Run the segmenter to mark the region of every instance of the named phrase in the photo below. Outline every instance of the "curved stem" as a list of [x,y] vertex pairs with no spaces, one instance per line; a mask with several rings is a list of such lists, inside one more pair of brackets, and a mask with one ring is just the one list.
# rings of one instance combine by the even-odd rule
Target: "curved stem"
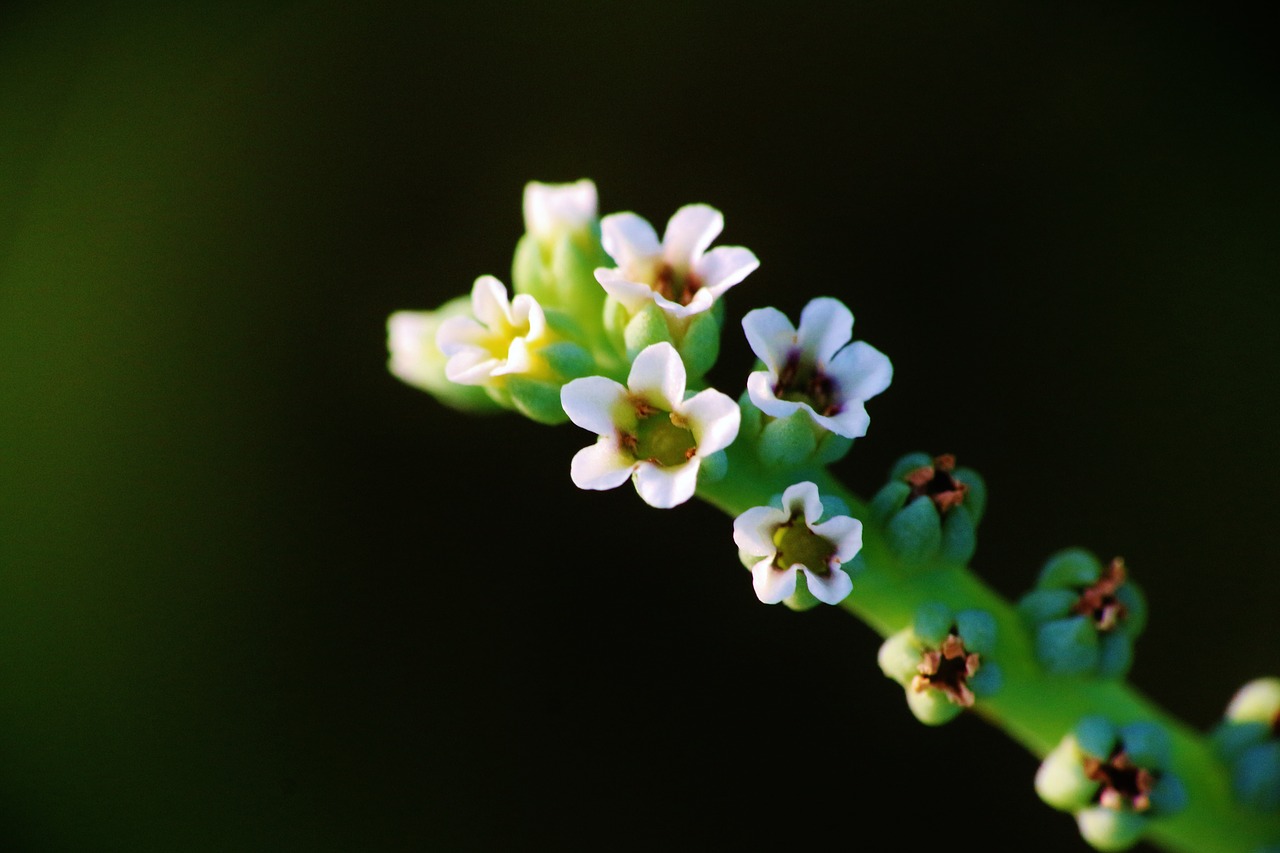
[[816,483],[821,493],[838,495],[864,524],[863,557],[867,568],[853,575],[853,591],[841,605],[885,637],[909,625],[918,606],[930,601],[941,601],[954,610],[980,608],[992,613],[998,625],[997,653],[1006,681],[1000,693],[979,703],[974,710],[1040,758],[1046,756],[1083,716],[1100,714],[1120,725],[1147,719],[1167,728],[1173,744],[1172,767],[1176,769],[1190,796],[1187,808],[1175,815],[1152,820],[1145,836],[1169,850],[1190,853],[1250,853],[1280,839],[1280,814],[1262,815],[1241,807],[1232,798],[1227,771],[1214,754],[1204,734],[1195,731],[1123,681],[1045,673],[1036,661],[1031,636],[1013,605],[964,567],[943,565],[905,570],[890,552],[880,530],[868,520],[867,506],[822,468],[776,471],[763,468],[743,441],[729,449],[729,473],[718,482],[699,482],[698,496],[734,517],[752,506],[764,505],[788,486],[807,479]]

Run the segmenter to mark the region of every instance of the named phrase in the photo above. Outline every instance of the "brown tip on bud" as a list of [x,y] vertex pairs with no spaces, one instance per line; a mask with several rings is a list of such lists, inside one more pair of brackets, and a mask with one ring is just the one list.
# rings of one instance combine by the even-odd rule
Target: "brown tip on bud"
[[915,469],[905,475],[904,480],[911,488],[908,502],[920,496],[927,496],[933,501],[939,513],[943,515],[962,503],[968,490],[968,485],[959,481],[952,476],[956,466],[955,457],[951,454],[943,454],[935,457],[932,463]]

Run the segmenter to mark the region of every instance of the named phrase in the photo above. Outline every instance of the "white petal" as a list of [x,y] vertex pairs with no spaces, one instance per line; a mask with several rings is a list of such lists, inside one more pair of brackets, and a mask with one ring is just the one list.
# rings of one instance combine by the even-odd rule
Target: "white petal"
[[615,299],[632,314],[638,313],[648,303],[657,299],[657,295],[648,284],[632,281],[619,269],[599,268],[595,270],[595,278],[609,296]]
[[682,465],[665,467],[646,462],[640,462],[634,473],[635,487],[641,498],[650,505],[657,508],[670,508],[688,501],[695,494],[699,462],[699,458],[695,457]]
[[796,591],[796,566],[783,570],[774,567],[772,558],[758,562],[752,569],[753,586],[759,600],[767,604],[778,604]]
[[661,254],[661,245],[655,231],[648,221],[633,213],[620,213],[607,216],[601,221],[602,242],[605,250],[624,270],[637,261],[646,262]]
[[845,598],[852,590],[852,581],[849,575],[839,568],[830,570],[825,576],[819,576],[808,569],[802,567],[806,577],[809,592],[821,602],[832,605],[837,604]]
[[749,399],[759,410],[772,417],[779,418],[784,418],[803,408],[812,411],[807,405],[798,402],[778,399],[773,392],[773,377],[763,371],[757,371],[749,375],[747,382],[747,388]]
[[493,357],[487,350],[477,347],[467,347],[459,350],[449,357],[445,365],[445,375],[448,380],[458,384],[471,385],[485,385],[502,363],[499,359]]
[[680,414],[685,417],[696,440],[698,455],[704,457],[728,447],[736,438],[740,427],[740,409],[733,399],[714,389],[705,389],[684,402],[680,408]]
[[495,276],[485,275],[475,279],[472,292],[472,310],[475,318],[492,330],[504,329],[504,324],[510,324],[510,306],[505,286]]
[[632,365],[628,379],[628,386],[632,394],[642,397],[668,411],[675,411],[683,399],[686,386],[686,371],[679,354],[670,343],[661,342],[648,346],[637,355]]
[[440,325],[436,334],[436,347],[446,356],[451,356],[465,349],[481,347],[489,337],[489,331],[473,318],[465,316],[456,316],[445,319]]
[[817,525],[810,525],[813,532],[823,537],[836,546],[835,559],[841,563],[849,562],[862,548],[862,522],[849,516],[835,516]]
[[893,371],[890,359],[872,346],[862,341],[856,341],[843,349],[830,361],[829,374],[836,382],[841,397],[846,400],[866,401],[887,389],[891,383]]
[[819,297],[810,301],[802,311],[798,333],[799,344],[819,364],[826,365],[852,337],[853,315],[841,301],[827,297]]
[[862,404],[856,401],[842,403],[842,410],[832,416],[822,416],[814,413],[813,417],[816,423],[831,432],[846,438],[858,438],[866,435],[870,422],[870,418]]
[[517,337],[510,342],[506,359],[501,361],[491,372],[492,376],[525,374],[530,372],[533,364],[531,351],[525,338]]
[[554,239],[562,230],[578,230],[595,218],[597,209],[597,194],[595,184],[586,178],[573,183],[555,184],[531,182],[526,185],[523,198],[523,208],[526,230],[540,239]]
[[624,386],[606,377],[592,376],[572,380],[561,387],[561,405],[569,419],[580,427],[601,436],[613,436],[616,426],[615,413],[629,394]]
[[586,490],[605,490],[615,488],[626,482],[631,476],[636,461],[619,450],[615,439],[610,436],[601,436],[595,444],[582,449],[576,453],[571,462],[571,479],[577,487]]
[[538,341],[545,335],[546,329],[545,313],[540,305],[532,295],[526,294],[519,294],[511,302],[511,313],[512,325],[518,328],[528,328],[524,335],[529,341]]
[[817,487],[812,481],[803,481],[792,485],[785,489],[782,499],[783,509],[790,515],[794,515],[798,510],[802,511],[807,525],[812,529],[813,525],[818,522],[823,510]]
[[681,208],[670,218],[663,237],[662,252],[665,261],[680,271],[689,271],[723,229],[723,216],[719,211],[705,204],[691,204]]
[[694,264],[694,271],[703,279],[703,287],[717,297],[741,281],[759,266],[759,261],[752,252],[742,247],[717,247],[709,252]]
[[431,350],[439,351],[434,339],[440,321],[430,312],[420,312],[403,310],[390,314],[387,323],[387,343],[390,356],[390,369],[394,375],[412,382],[426,375],[429,370],[432,357]]
[[787,317],[780,310],[770,307],[751,310],[743,317],[742,326],[751,349],[776,377],[785,365],[789,354],[797,345],[796,330]]
[[776,556],[776,547],[773,541],[773,535],[778,526],[786,522],[789,518],[788,514],[777,508],[768,506],[751,507],[734,519],[734,540],[739,549],[749,554],[765,557],[771,560]]

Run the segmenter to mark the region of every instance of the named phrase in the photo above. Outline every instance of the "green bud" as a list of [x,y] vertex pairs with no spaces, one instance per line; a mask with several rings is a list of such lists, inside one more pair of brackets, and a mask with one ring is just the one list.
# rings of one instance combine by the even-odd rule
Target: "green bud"
[[1272,740],[1251,747],[1244,751],[1235,762],[1232,768],[1232,781],[1234,794],[1240,802],[1258,811],[1274,811],[1280,808],[1280,741]]
[[508,376],[504,387],[513,406],[522,414],[537,422],[554,425],[565,422],[567,418],[561,406],[560,399],[561,384],[517,375]]
[[916,499],[904,507],[889,520],[886,530],[886,537],[888,544],[899,560],[908,565],[922,565],[931,562],[939,553],[942,542],[942,530],[941,521],[932,501],[925,499]]
[[1040,588],[1076,588],[1088,586],[1096,582],[1100,576],[1102,568],[1100,562],[1089,552],[1079,548],[1070,548],[1059,552],[1051,557],[1042,570],[1038,583]]
[[693,315],[676,345],[691,381],[703,376],[714,366],[719,354],[723,314],[723,302],[718,300],[710,310]]
[[1099,659],[1098,636],[1089,619],[1082,616],[1046,622],[1037,629],[1035,640],[1036,657],[1046,671],[1057,674],[1084,674],[1096,669]]
[[948,636],[955,622],[955,618],[950,608],[939,602],[929,602],[919,607],[915,613],[913,621],[913,629],[915,634],[923,643],[936,647]]
[[512,264],[512,288],[515,293],[526,293],[532,295],[544,308],[559,305],[550,272],[544,263],[541,244],[529,234],[525,234],[518,241]]
[[1080,749],[1074,736],[1067,736],[1045,757],[1036,773],[1034,786],[1038,796],[1049,805],[1062,811],[1076,811],[1087,806],[1098,788],[1098,783],[1086,776]]
[[624,337],[627,356],[629,360],[634,360],[637,355],[648,346],[662,342],[674,344],[665,316],[655,303],[647,303],[643,309],[628,320],[624,330]]
[[940,691],[931,689],[919,691],[909,688],[905,691],[909,708],[919,721],[927,725],[935,726],[944,724],[950,721],[960,714],[963,708],[959,705],[953,703]]
[[815,446],[814,435],[807,416],[803,411],[798,411],[786,418],[774,419],[767,422],[762,429],[757,446],[758,456],[765,465],[774,468],[787,468],[799,466],[808,460],[812,454]]
[[960,565],[966,565],[972,557],[976,548],[976,531],[974,522],[968,509],[966,496],[966,504],[953,507],[947,514],[942,523],[942,534],[941,555],[946,561]]
[[577,317],[590,318],[592,323],[599,323],[606,293],[593,276],[598,259],[598,255],[593,246],[591,251],[584,250],[572,233],[564,233],[552,249],[551,270],[556,285],[557,303]]
[[1096,849],[1102,851],[1119,851],[1127,849],[1137,842],[1145,829],[1147,820],[1142,814],[1099,807],[1093,807],[1078,812],[1076,816],[1078,828],[1084,840]]

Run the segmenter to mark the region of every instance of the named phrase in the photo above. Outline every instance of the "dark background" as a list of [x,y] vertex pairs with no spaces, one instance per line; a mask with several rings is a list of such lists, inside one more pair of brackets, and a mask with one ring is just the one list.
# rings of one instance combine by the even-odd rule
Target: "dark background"
[[507,279],[525,181],[594,178],[604,212],[633,209],[660,225],[682,203],[705,201],[726,212],[724,242],[751,247],[763,265],[730,295],[725,353],[712,377],[736,396],[752,360],[736,326],[746,309],[770,303],[794,315],[812,295],[838,295],[854,309],[858,334],[893,357],[895,385],[871,404],[872,429],[838,469],[850,486],[870,494],[900,453],[951,451],[986,475],[991,496],[975,566],[997,589],[1017,597],[1052,550],[1075,544],[1125,558],[1152,602],[1132,681],[1195,726],[1209,727],[1244,680],[1278,670],[1276,523],[1280,277],[1280,125],[1269,31],[1222,5],[998,3],[686,4],[315,3],[154,5],[9,4],[0,19],[0,848],[25,851],[682,849],[828,840],[868,849],[872,832],[909,851],[972,838],[998,849],[1084,850],[1069,817],[1041,805],[1030,788],[1037,761],[976,719],[922,728],[875,664],[876,636],[836,608],[801,614],[759,605],[735,556],[729,520],[701,503],[653,511],[629,489],[583,494],[568,481],[569,457],[591,438],[579,429],[455,414],[385,372],[385,315],[399,308],[432,308],[487,272]]

